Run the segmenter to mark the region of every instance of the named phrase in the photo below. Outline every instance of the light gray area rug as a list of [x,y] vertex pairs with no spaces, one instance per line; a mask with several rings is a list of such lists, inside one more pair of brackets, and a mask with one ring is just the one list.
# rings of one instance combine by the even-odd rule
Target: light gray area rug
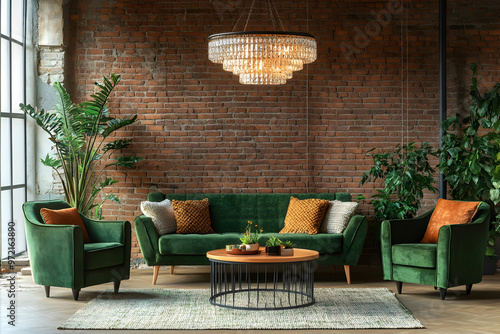
[[208,301],[210,293],[209,289],[164,289],[122,290],[117,294],[113,294],[112,290],[107,290],[87,304],[62,325],[58,329],[174,329],[324,329],[384,329],[407,328],[423,328],[422,324],[400,303],[393,293],[384,288],[338,288],[334,289],[318,288],[315,292],[316,303],[308,307],[288,310],[268,311],[235,310],[211,305]]

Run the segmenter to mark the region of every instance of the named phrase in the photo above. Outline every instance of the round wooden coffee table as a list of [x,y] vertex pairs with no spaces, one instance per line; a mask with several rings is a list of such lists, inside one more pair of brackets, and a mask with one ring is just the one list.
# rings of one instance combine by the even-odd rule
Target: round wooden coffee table
[[317,251],[295,248],[293,256],[271,256],[266,254],[262,248],[260,254],[248,255],[239,255],[227,254],[224,248],[207,252],[207,257],[211,264],[211,295],[209,299],[211,304],[223,307],[251,310],[274,310],[304,307],[314,304],[314,271],[313,262],[320,256]]

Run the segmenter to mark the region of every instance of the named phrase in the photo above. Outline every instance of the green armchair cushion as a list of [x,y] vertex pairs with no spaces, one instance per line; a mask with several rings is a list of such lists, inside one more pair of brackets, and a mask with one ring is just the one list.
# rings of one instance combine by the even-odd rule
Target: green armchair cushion
[[420,243],[418,244],[397,244],[392,247],[392,258],[393,264],[419,267],[428,268],[435,268],[437,261],[437,244],[424,244]]
[[124,248],[123,244],[114,242],[110,242],[106,243],[92,243],[84,244],[84,266],[85,270],[91,270],[114,266],[123,264],[124,260],[123,253],[124,255]]

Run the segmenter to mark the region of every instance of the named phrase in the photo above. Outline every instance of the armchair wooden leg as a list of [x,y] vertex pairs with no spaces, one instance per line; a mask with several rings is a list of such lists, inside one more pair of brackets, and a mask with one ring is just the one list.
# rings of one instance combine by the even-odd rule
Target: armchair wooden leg
[[50,286],[44,286],[45,290],[46,297],[48,298],[50,295]]
[[170,274],[173,275],[174,273],[174,267],[176,266],[172,265],[170,267]]
[[402,288],[403,282],[396,281],[395,284],[396,282],[397,290],[398,294],[401,294],[402,292]]
[[121,281],[114,281],[114,293],[116,294],[118,293]]
[[72,289],[73,296],[74,300],[78,300],[80,289]]
[[472,285],[473,284],[467,284],[466,287],[466,294],[469,295],[471,293]]
[[445,300],[446,295],[447,293],[447,289],[443,288],[440,288],[440,294],[441,300]]
[[344,269],[348,285],[349,284],[351,284],[350,267],[349,265],[344,265]]
[[155,285],[156,283],[159,272],[160,266],[158,265],[159,266],[154,266],[154,274],[152,284]]

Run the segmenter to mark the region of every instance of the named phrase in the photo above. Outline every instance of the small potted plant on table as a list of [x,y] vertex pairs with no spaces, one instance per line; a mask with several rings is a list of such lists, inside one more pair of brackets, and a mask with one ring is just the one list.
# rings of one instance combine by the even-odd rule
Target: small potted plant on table
[[248,226],[247,224],[246,230],[242,237],[241,236],[240,241],[243,243],[240,247],[240,249],[248,251],[255,251],[259,250],[260,245],[259,244],[260,234],[263,230],[262,229],[258,230],[258,225],[255,225],[257,231],[253,232],[252,231],[252,227],[254,224],[250,221],[248,221]]
[[290,240],[286,241],[281,243],[282,248],[281,251],[281,255],[286,256],[293,256],[295,244],[294,245]]
[[273,236],[272,235],[266,243],[266,253],[271,256],[277,256],[281,255],[281,241],[277,238]]

